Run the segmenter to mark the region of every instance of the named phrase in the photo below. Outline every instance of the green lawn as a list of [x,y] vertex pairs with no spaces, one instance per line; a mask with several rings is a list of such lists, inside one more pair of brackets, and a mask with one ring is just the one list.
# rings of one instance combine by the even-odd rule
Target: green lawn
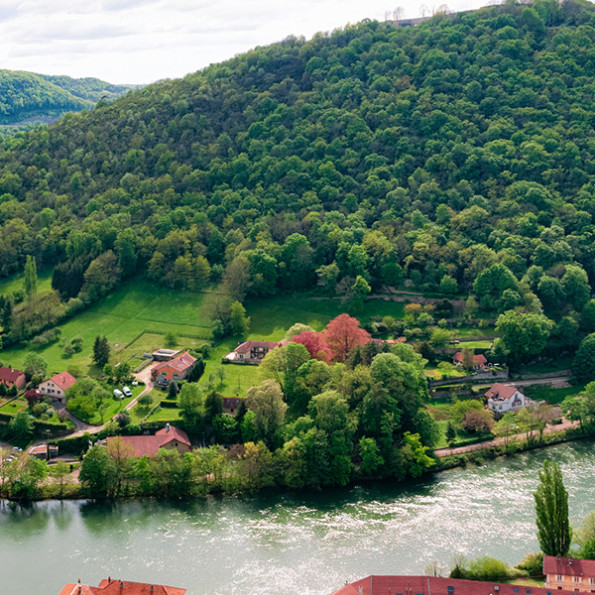
[[545,385],[536,385],[531,387],[526,387],[522,390],[526,396],[534,400],[539,401],[543,400],[548,402],[551,404],[559,404],[568,396],[577,394],[583,391],[586,385],[580,385],[562,388],[557,388]]
[[22,410],[26,410],[28,407],[28,402],[24,398],[20,397],[20,398],[14,400],[10,402],[5,404],[0,408],[0,412],[6,414],[15,415],[18,411]]
[[[62,336],[69,340],[80,335],[84,340],[82,353],[66,356],[58,341],[35,351],[48,362],[48,373],[53,374],[68,369],[75,371],[80,375],[87,375],[91,370],[93,341],[98,334],[107,336],[111,347],[113,364],[120,361],[117,352],[136,339],[143,332],[150,331],[152,335],[173,332],[181,344],[186,342],[182,335],[192,335],[194,342],[210,338],[210,324],[208,320],[200,317],[199,309],[204,295],[166,289],[141,280],[133,280],[103,300],[58,327],[62,330]],[[26,344],[19,344],[3,351],[2,358],[5,365],[20,367],[27,354],[33,349]]]
[[[7,296],[20,290],[24,290],[24,275],[21,271],[20,273],[16,273],[5,279],[0,282],[0,294]],[[52,269],[45,269],[38,272],[37,292],[43,292],[51,290],[51,283],[53,271]]]
[[570,368],[572,360],[572,356],[563,356],[550,361],[530,364],[522,365],[518,371],[518,373],[522,375],[537,374],[546,374],[550,372],[558,371],[568,369]]
[[484,341],[478,341],[460,342],[456,347],[460,348],[461,350],[465,348],[472,349],[489,349],[492,343],[492,340],[486,340]]

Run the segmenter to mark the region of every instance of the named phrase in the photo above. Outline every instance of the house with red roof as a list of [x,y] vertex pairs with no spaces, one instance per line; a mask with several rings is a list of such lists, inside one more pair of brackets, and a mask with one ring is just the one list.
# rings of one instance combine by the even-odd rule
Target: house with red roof
[[67,389],[71,387],[76,383],[76,379],[69,372],[62,372],[55,375],[40,384],[37,390],[41,395],[50,397],[56,401],[65,402],[66,398],[65,393]]
[[[483,371],[487,369],[487,360],[483,354],[478,354],[473,356],[473,371]],[[459,351],[453,355],[452,361],[454,365],[462,365],[464,359],[463,352]]]
[[595,560],[589,560],[568,558],[549,556],[544,556],[543,567],[543,571],[546,576],[545,587],[552,589],[595,593]]
[[160,386],[166,386],[173,380],[177,381],[186,379],[195,364],[197,360],[186,351],[168,361],[164,361],[154,366],[151,371],[153,381]]
[[186,595],[186,589],[155,584],[126,581],[108,578],[101,581],[97,587],[81,584],[80,580],[76,583],[68,584],[64,586],[58,595]]
[[[531,586],[448,578],[429,576],[380,576],[374,575],[351,583],[347,583],[331,595],[451,595],[554,595],[552,589]],[[571,595],[573,590],[555,591],[555,595]]]
[[502,415],[507,412],[512,411],[516,411],[526,406],[526,396],[518,390],[514,385],[498,383],[495,383],[485,394],[489,408],[498,415]]
[[235,363],[244,363],[259,364],[262,360],[272,349],[285,345],[288,342],[284,340],[279,342],[271,341],[265,341],[249,340],[239,345],[231,352],[224,357],[229,361]]
[[4,383],[7,388],[11,388],[14,384],[19,390],[25,387],[26,381],[25,373],[19,370],[4,367],[0,367],[0,383]]
[[191,451],[191,444],[187,434],[182,430],[176,428],[168,423],[165,427],[157,431],[155,435],[139,436],[113,436],[107,438],[107,445],[114,441],[119,440],[128,448],[130,455],[139,458],[144,456],[151,457],[157,455],[161,448],[177,450],[181,454]]

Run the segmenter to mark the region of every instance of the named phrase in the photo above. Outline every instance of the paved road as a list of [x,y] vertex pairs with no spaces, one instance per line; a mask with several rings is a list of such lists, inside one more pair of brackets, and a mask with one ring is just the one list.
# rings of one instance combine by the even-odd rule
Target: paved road
[[[536,430],[511,436],[502,437],[487,441],[461,447],[436,449],[433,453],[440,458],[448,456],[461,454],[490,447],[504,445],[513,442],[529,438],[531,435],[538,436],[539,432]],[[549,425],[544,429],[544,434],[549,434],[559,432],[578,427],[580,422],[563,419],[563,423],[555,425]]]

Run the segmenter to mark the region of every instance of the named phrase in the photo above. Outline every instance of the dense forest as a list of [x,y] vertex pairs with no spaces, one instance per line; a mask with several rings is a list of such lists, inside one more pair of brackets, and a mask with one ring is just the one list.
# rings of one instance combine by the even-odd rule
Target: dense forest
[[[79,114],[70,114],[54,125],[5,139],[0,152],[0,276],[23,269],[27,256],[55,267],[52,311],[84,306],[111,291],[120,281],[140,272],[169,287],[196,290],[222,278],[235,300],[320,285],[333,293],[366,292],[386,285],[468,295],[486,312],[522,311],[562,341],[577,345],[579,328],[595,330],[582,314],[595,280],[595,249],[593,238],[595,152],[593,94],[595,87],[595,8],[585,1],[536,0],[532,5],[511,3],[453,15],[440,15],[415,27],[395,28],[388,23],[366,22],[307,40],[294,38],[252,51],[179,80],[160,82]],[[5,337],[8,342],[26,335],[26,324],[19,331]]]
[[40,120],[57,119],[68,112],[76,112],[86,109],[92,109],[97,102],[111,100],[128,91],[132,87],[124,85],[114,85],[95,78],[76,79],[66,76],[52,76],[20,71],[0,70],[0,124],[13,126],[26,120]]

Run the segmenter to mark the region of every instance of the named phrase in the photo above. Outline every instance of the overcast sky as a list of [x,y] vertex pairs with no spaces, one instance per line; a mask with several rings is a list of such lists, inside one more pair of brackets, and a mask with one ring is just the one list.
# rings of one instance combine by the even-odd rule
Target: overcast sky
[[[443,3],[420,0],[26,0],[18,1],[0,0],[0,68],[31,71],[46,74],[66,74],[74,77],[95,76],[114,83],[148,83],[165,78],[176,78],[255,47],[281,40],[289,35],[310,37],[318,31],[328,31],[366,18],[384,20],[386,12],[392,12],[398,5],[404,9],[404,17],[418,17]],[[450,10],[463,10],[488,4],[491,0],[454,0],[447,4]]]

